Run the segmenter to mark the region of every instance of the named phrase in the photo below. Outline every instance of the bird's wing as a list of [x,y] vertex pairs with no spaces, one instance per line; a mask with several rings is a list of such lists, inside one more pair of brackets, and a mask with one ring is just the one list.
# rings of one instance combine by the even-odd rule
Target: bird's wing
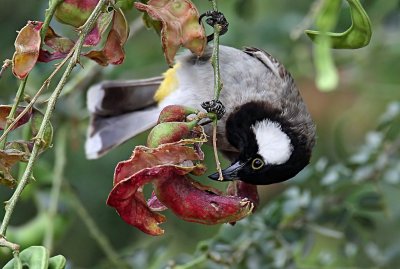
[[87,96],[87,107],[90,113],[92,114],[104,116],[111,116],[118,115],[133,111],[139,110],[155,104],[154,95],[163,80],[163,76],[148,79],[112,81],[104,81],[91,87],[88,91]]
[[157,77],[152,79],[121,81],[105,81],[91,87],[88,92],[87,97],[87,105],[90,115],[90,124],[88,130],[85,146],[86,155],[88,159],[95,159],[100,157],[109,151],[127,140],[152,127],[157,123],[158,115],[160,111],[153,97],[164,77]]
[[275,58],[272,55],[265,51],[254,47],[246,47],[242,50],[249,55],[257,59],[267,67],[274,74],[279,78],[284,79],[292,79],[290,74],[282,64]]

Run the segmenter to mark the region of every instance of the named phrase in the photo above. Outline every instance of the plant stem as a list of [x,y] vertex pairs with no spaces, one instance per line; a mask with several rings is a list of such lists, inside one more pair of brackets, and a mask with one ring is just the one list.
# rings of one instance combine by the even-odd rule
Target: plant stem
[[62,0],[49,0],[49,7],[45,12],[45,19],[42,26],[40,36],[41,34],[41,46],[43,46],[43,44],[47,30],[55,12],[59,4],[60,4],[64,1]]
[[66,57],[59,63],[55,69],[50,75],[43,83],[41,87],[36,93],[28,104],[24,109],[14,120],[8,127],[9,128],[4,128],[3,134],[0,137],[0,141],[3,141],[8,134],[18,121],[31,109],[43,91],[43,90],[48,88],[52,79],[60,70],[65,64],[72,55],[74,51],[74,49],[72,49]]
[[[211,62],[214,72],[214,99],[217,100],[219,99],[220,95],[223,85],[221,81],[220,75],[219,56],[219,40],[221,28],[221,25],[215,23],[214,28],[213,50],[211,58]],[[218,121],[216,116],[213,125],[213,146],[214,156],[216,164],[216,168],[219,174],[219,180],[223,181],[223,177],[218,154],[218,150],[216,141],[217,139],[217,125]],[[217,11],[217,0],[211,0],[214,11]]]
[[46,126],[48,124],[58,98],[68,78],[76,64],[79,63],[80,54],[85,38],[93,27],[98,17],[101,13],[103,7],[108,0],[100,0],[86,22],[81,29],[79,38],[71,52],[73,51],[71,58],[68,65],[54,91],[50,98],[40,127],[36,138],[35,139],[33,148],[27,166],[21,179],[18,184],[16,189],[6,206],[6,210],[0,229],[0,235],[4,236],[6,232],[10,219],[17,202],[31,175],[34,163],[41,148],[43,138]]
[[2,75],[5,70],[11,65],[12,65],[12,60],[8,59],[7,59],[3,61],[3,64],[0,70],[0,79]]
[[113,249],[111,244],[108,239],[101,231],[95,222],[89,214],[77,196],[68,184],[65,184],[71,199],[69,200],[76,213],[77,213],[87,228],[92,238],[97,242],[99,246],[107,257],[108,260],[116,266],[116,268],[129,268],[127,264],[123,263],[119,258],[119,256],[115,250]]
[[51,192],[49,210],[48,208],[47,216],[49,220],[47,229],[45,233],[43,244],[48,250],[50,254],[52,250],[54,232],[54,224],[52,220],[56,216],[57,212],[58,204],[63,177],[64,170],[66,162],[66,148],[67,132],[65,127],[61,127],[58,131],[57,136],[55,143],[55,153],[54,151],[55,159],[52,187]]
[[[13,105],[9,114],[7,118],[6,124],[4,128],[5,131],[6,129],[7,130],[10,125],[14,122],[14,118],[16,113],[16,111],[24,93],[25,88],[28,77],[28,76],[21,81],[17,92],[14,101]],[[4,131],[4,136],[3,140],[0,141],[0,149],[4,149],[6,143],[7,137],[7,133]]]

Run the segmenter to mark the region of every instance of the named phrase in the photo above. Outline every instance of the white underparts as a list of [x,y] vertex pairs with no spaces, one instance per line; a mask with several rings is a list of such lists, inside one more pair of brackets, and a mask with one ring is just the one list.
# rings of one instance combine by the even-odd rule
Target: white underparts
[[283,132],[279,123],[271,121],[267,119],[256,123],[251,127],[255,135],[258,146],[258,154],[262,156],[266,164],[278,165],[286,162],[290,157],[293,150],[290,139],[287,134]]

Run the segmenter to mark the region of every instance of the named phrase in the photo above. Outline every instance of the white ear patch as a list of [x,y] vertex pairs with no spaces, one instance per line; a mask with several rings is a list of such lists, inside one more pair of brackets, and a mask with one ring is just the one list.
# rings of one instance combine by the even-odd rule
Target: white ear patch
[[264,120],[256,123],[251,127],[256,137],[257,142],[259,150],[258,149],[258,154],[262,156],[266,164],[271,164],[278,165],[286,162],[290,157],[293,150],[290,139],[287,134],[283,132],[279,123],[268,120]]

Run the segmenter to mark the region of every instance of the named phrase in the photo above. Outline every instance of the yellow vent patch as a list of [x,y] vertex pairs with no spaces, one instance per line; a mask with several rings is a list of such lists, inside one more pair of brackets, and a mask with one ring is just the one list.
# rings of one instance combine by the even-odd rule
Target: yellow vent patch
[[166,97],[170,94],[177,89],[179,83],[178,82],[176,73],[178,68],[179,68],[179,64],[175,64],[172,68],[168,69],[163,75],[164,79],[160,85],[154,96],[154,100],[158,102],[160,102]]

